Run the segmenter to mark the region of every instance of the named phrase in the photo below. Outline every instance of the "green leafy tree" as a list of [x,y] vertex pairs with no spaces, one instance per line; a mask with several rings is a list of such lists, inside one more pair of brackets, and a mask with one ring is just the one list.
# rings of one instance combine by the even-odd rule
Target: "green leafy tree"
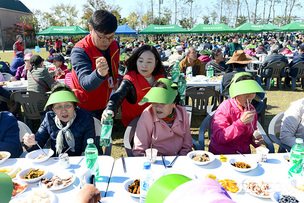
[[206,16],[206,15],[202,17],[203,19],[203,24],[209,24],[210,23],[209,16]]
[[73,6],[66,4],[61,3],[51,8],[53,16],[51,17],[54,18],[57,22],[57,26],[72,26],[77,24],[77,16],[78,12],[75,5]]
[[131,27],[133,29],[137,29],[135,28],[139,25],[138,18],[137,14],[135,12],[131,12],[133,13],[130,13],[128,17],[127,16],[126,20],[130,28]]

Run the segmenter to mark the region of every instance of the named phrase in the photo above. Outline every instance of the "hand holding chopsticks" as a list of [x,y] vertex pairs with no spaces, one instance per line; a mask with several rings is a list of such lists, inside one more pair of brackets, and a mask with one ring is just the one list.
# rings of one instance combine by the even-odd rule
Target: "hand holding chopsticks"
[[38,143],[39,142],[35,141],[37,146],[42,150],[45,156],[48,156]]

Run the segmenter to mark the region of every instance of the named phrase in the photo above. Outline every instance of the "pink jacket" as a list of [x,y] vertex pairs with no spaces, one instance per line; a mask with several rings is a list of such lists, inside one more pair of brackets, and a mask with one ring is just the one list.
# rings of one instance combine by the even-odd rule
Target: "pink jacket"
[[[250,124],[243,124],[240,119],[242,114],[247,110],[242,110],[239,107],[235,98],[225,100],[225,101],[219,106],[214,115],[213,120],[211,125],[212,133],[210,138],[211,142],[210,141],[209,151],[215,154],[236,154],[238,151],[244,154],[251,153],[250,144],[256,147],[259,146],[252,142],[253,131]],[[253,125],[254,129],[257,129],[257,114],[254,116]],[[250,103],[250,109],[254,109],[254,108]]]
[[145,156],[145,150],[150,147],[152,142],[152,147],[158,149],[158,155],[164,155],[168,156],[179,155],[185,155],[192,150],[192,139],[190,130],[189,119],[185,108],[177,105],[175,109],[177,114],[177,115],[171,128],[161,119],[157,118],[154,114],[152,108],[152,104],[145,109],[141,115],[140,119],[138,121],[134,139],[133,154],[135,156]]

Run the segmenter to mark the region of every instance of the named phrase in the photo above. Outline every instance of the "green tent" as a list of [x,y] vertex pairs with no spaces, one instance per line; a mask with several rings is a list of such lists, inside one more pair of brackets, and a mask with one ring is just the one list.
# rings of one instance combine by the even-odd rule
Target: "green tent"
[[304,31],[304,23],[298,22],[293,22],[291,23],[281,27],[281,30],[284,31]]
[[271,24],[256,25],[256,24],[249,23],[245,23],[240,26],[236,28],[237,31],[241,33],[252,33],[256,32],[273,31],[280,31],[282,30],[278,27]]
[[47,29],[40,32],[35,35],[39,35],[52,36],[57,35],[86,35],[90,32],[78,26],[69,26],[65,27],[59,26],[52,26],[48,28]]
[[235,29],[232,28],[222,23],[223,24],[206,25],[208,24],[199,24],[190,30],[188,31],[191,33],[231,33],[236,32]]
[[149,26],[139,32],[139,34],[164,34],[181,33],[188,33],[188,31],[179,26],[175,24],[169,25],[158,25],[150,24]]

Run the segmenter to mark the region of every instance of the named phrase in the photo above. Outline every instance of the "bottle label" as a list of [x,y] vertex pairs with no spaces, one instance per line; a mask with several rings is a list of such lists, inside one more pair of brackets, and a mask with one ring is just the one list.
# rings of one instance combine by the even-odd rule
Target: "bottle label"
[[97,157],[95,158],[86,158],[86,162],[87,168],[91,170],[92,174],[95,174],[96,178],[100,177],[99,176],[99,167],[97,159],[98,159]]
[[175,70],[173,70],[172,73],[172,81],[174,82],[178,82],[178,80],[180,72]]
[[112,129],[112,125],[107,125],[103,124],[102,127],[101,133],[100,137],[105,139],[109,139],[111,137]]

